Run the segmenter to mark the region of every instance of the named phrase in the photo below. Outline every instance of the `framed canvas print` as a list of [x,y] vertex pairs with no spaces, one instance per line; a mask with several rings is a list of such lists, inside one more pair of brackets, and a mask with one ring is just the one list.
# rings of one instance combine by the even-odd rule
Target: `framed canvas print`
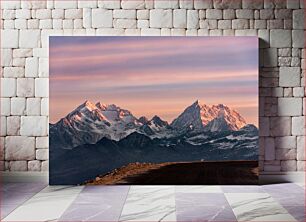
[[49,130],[50,140],[50,185],[84,184],[111,185],[115,184],[164,185],[244,184],[257,184],[258,178],[258,37],[66,37],[50,37],[50,126]]

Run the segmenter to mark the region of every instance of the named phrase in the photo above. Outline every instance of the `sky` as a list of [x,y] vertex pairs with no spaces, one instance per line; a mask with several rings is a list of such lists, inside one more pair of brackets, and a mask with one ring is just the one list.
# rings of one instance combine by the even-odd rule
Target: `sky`
[[176,118],[187,107],[197,100],[209,105],[218,104],[224,104],[236,110],[250,123],[258,125],[258,39],[254,37],[118,37],[85,37],[52,36],[50,42],[50,122],[55,123],[69,113],[86,100],[96,103],[114,104],[130,111],[137,117],[145,116],[149,119],[156,115],[169,122]]

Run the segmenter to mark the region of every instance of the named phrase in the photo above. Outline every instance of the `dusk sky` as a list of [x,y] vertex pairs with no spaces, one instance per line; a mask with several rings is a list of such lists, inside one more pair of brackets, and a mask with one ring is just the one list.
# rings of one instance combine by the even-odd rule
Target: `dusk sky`
[[150,118],[156,115],[170,122],[180,114],[188,106],[197,100],[209,105],[222,103],[236,110],[250,123],[258,125],[258,39],[254,37],[50,37],[50,122],[54,123],[65,116],[86,100],[95,103],[99,101],[106,104],[116,104],[122,108],[130,110],[136,117],[144,116]]

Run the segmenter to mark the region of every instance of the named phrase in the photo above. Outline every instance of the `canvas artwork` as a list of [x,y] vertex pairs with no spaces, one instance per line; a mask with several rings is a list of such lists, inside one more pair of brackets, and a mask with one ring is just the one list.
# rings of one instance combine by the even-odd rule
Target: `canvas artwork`
[[243,184],[256,184],[258,176],[258,37],[100,37],[50,37],[50,184],[96,184],[107,185],[111,184],[168,185]]

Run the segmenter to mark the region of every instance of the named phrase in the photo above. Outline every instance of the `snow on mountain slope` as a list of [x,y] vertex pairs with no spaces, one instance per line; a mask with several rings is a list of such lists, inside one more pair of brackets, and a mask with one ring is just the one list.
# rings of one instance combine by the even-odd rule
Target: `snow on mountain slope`
[[185,130],[187,129],[195,131],[208,131],[212,132],[228,130],[234,130],[234,131],[238,130],[246,125],[246,122],[242,116],[237,112],[222,104],[217,105],[209,106],[205,104],[201,104],[198,100],[190,106],[186,108],[182,114],[171,123],[172,127],[178,130]]

